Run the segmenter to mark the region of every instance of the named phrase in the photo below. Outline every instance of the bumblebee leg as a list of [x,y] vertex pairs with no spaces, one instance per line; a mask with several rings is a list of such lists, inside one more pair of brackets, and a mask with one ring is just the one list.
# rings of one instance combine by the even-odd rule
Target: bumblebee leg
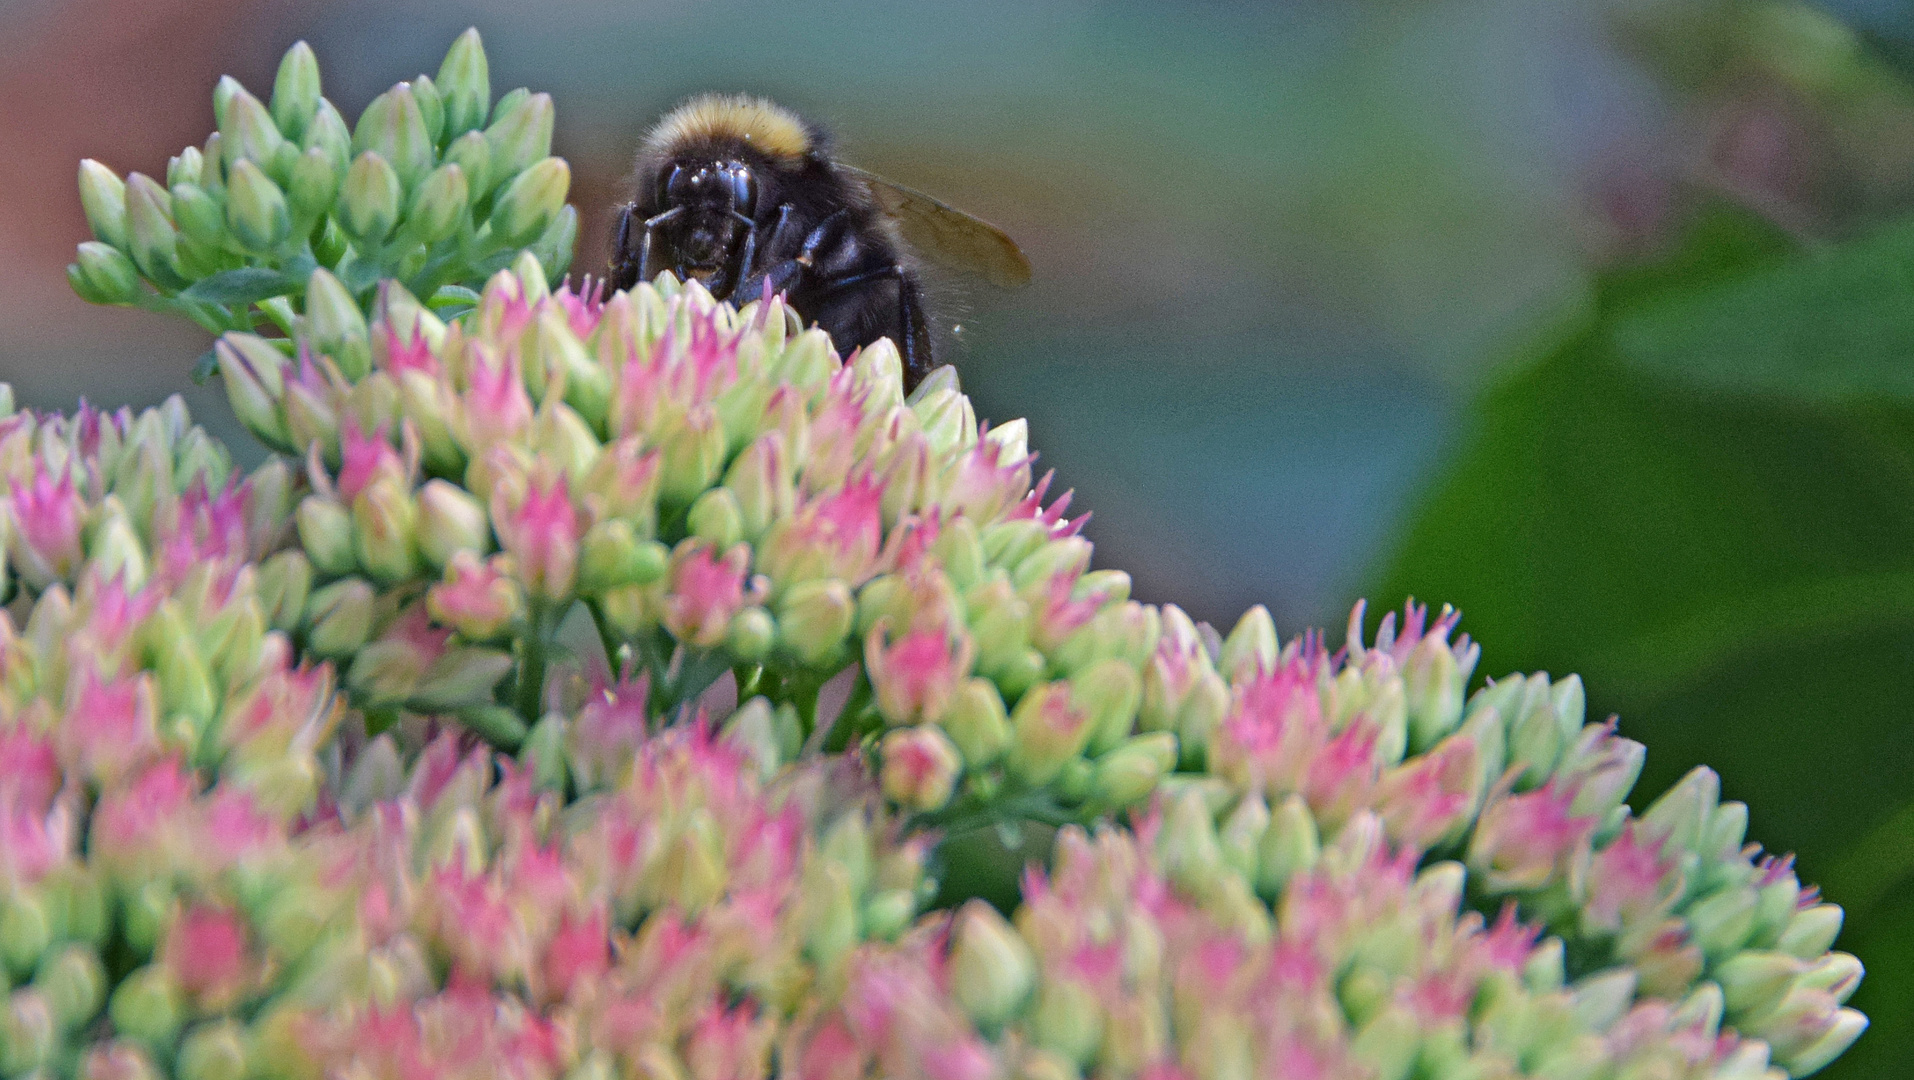
[[[756,230],[747,238],[747,257],[741,265],[738,287],[733,294],[749,300],[762,294],[764,283],[773,278],[773,271],[793,257],[786,253],[793,247],[795,240],[791,230],[792,216],[795,210],[791,203],[781,205],[776,223],[762,247],[755,246]],[[754,274],[752,265],[761,257],[771,261],[772,265],[765,270]],[[772,291],[777,292],[786,290],[790,284],[772,281]]]
[[[741,284],[748,280],[756,254],[758,232],[754,221],[741,213],[733,211],[734,218],[742,222],[746,230],[745,238],[742,248],[736,273],[736,280]],[[741,297],[741,301],[748,302],[752,297]]]
[[653,278],[652,258],[654,231],[660,225],[678,216],[683,208],[675,207],[645,220],[638,261],[638,282],[649,282]]
[[[808,234],[796,255],[785,258],[773,264],[764,272],[762,281],[767,282],[774,293],[788,293],[797,288],[809,274],[815,263],[819,250],[840,238],[843,225],[848,215],[844,210],[828,216]],[[789,216],[789,206],[781,214],[780,223],[773,236],[773,243],[765,245],[769,251],[777,250]],[[741,289],[746,295],[750,295],[750,284],[741,283]]]
[[898,288],[898,321],[894,331],[894,339],[899,348],[903,362],[906,392],[914,388],[933,366],[928,322],[923,311],[916,277],[900,263],[840,277],[824,284],[825,292],[836,292],[882,280],[895,280]]
[[631,257],[630,242],[631,227],[636,211],[636,203],[627,203],[620,209],[612,249],[612,257],[607,277],[611,290],[621,290],[630,288],[639,282],[639,272]]

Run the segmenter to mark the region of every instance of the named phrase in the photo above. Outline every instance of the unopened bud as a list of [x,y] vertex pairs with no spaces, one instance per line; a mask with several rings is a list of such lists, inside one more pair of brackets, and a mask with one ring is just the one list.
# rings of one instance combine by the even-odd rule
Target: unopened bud
[[841,648],[849,634],[855,613],[855,603],[848,587],[841,580],[826,579],[801,582],[787,590],[778,606],[777,619],[780,645],[800,661],[809,664],[820,663]]
[[322,90],[320,73],[316,57],[308,44],[302,40],[294,44],[284,55],[277,71],[270,103],[270,114],[280,132],[288,139],[300,139],[318,108]]
[[1108,659],[1097,662],[1073,675],[1070,680],[1072,701],[1088,716],[1091,732],[1086,749],[1091,754],[1100,754],[1115,746],[1131,733],[1141,693],[1141,679],[1136,669],[1120,659]]
[[469,131],[454,139],[448,147],[444,156],[445,163],[457,165],[463,173],[467,186],[468,199],[473,199],[490,190],[490,155],[489,146],[482,132]]
[[44,903],[36,892],[17,887],[0,904],[0,961],[15,977],[30,974],[52,941],[53,927]]
[[491,107],[489,66],[479,33],[471,27],[459,36],[448,51],[434,81],[442,106],[444,135],[457,137],[482,126]]
[[432,171],[416,189],[407,214],[407,229],[421,242],[430,245],[452,236],[464,219],[469,200],[469,188],[463,171],[457,164],[446,164]]
[[882,762],[881,783],[886,796],[899,805],[921,812],[934,812],[949,803],[964,762],[963,756],[947,737],[933,725],[896,729],[886,734],[880,744]]
[[444,568],[456,552],[468,551],[482,556],[491,548],[491,524],[484,508],[470,493],[444,480],[434,479],[426,483],[417,494],[419,551],[435,566]]
[[315,148],[301,154],[293,164],[286,191],[287,200],[294,216],[303,226],[308,226],[331,211],[339,190],[339,173],[323,149]]
[[314,592],[308,602],[306,615],[310,628],[307,641],[315,654],[330,658],[344,658],[353,655],[369,639],[376,607],[376,593],[370,584],[362,579],[348,578]]
[[719,548],[728,548],[744,538],[744,517],[737,497],[730,488],[721,486],[707,491],[692,504],[687,516],[687,525],[692,535],[705,540]]
[[1095,761],[1091,783],[1091,794],[1105,804],[1114,807],[1128,806],[1145,798],[1154,791],[1159,780],[1175,767],[1177,755],[1176,737],[1166,732],[1156,732],[1131,737]]
[[36,975],[33,984],[44,999],[56,1024],[63,1030],[74,1030],[92,1018],[104,1003],[107,984],[107,974],[95,949],[86,944],[70,944],[46,960]]
[[547,157],[521,172],[510,181],[499,196],[489,219],[494,242],[507,247],[524,246],[539,238],[558,216],[564,205],[570,182],[570,166],[561,158]]
[[248,1060],[243,1030],[235,1020],[224,1019],[198,1026],[187,1035],[181,1044],[176,1065],[176,1074],[180,1080],[244,1080],[248,1075]]
[[951,705],[939,722],[971,767],[975,768],[992,763],[1010,746],[1012,735],[1005,704],[995,684],[984,678],[969,678],[959,686]]
[[[261,167],[270,167],[285,140],[266,107],[234,80],[224,76],[216,89],[216,106],[221,138],[221,147],[229,176],[239,161],[250,161]],[[217,107],[221,99],[225,103],[222,110]]]
[[6,998],[4,1014],[0,1016],[0,1068],[9,1076],[28,1076],[50,1062],[59,1044],[59,1032],[49,1005],[41,994],[31,988],[16,991]]
[[1062,683],[1043,683],[1032,687],[1024,693],[1011,717],[1014,739],[1008,755],[1008,766],[1032,785],[1043,785],[1056,778],[1066,764],[1078,758],[1095,730],[1087,713],[1073,704],[1069,685]]
[[184,1005],[180,988],[170,972],[162,964],[150,964],[135,971],[122,980],[112,995],[109,1010],[115,1028],[121,1033],[155,1047],[169,1045],[183,1020]]
[[1278,656],[1278,640],[1273,620],[1267,608],[1258,604],[1245,612],[1224,642],[1218,667],[1225,677],[1233,681],[1248,673],[1273,670]]
[[285,242],[291,234],[290,211],[283,192],[261,168],[249,160],[241,159],[230,170],[226,214],[228,227],[243,246],[258,254],[269,253]]
[[492,124],[485,129],[491,160],[493,183],[498,183],[514,177],[542,160],[554,160],[549,157],[555,113],[551,97],[545,93],[533,94],[515,91],[498,100]]
[[1035,963],[1029,949],[1011,925],[986,902],[972,899],[954,916],[951,933],[950,984],[954,996],[979,1026],[989,1030],[1006,1022],[1020,1010],[1035,984]]
[[375,153],[391,165],[403,186],[410,189],[432,167],[434,155],[431,137],[418,101],[410,84],[400,83],[368,104],[354,129],[352,147],[354,154]]
[[184,237],[209,246],[223,245],[227,238],[227,210],[221,200],[194,183],[180,183],[171,190],[175,223]]
[[399,175],[385,159],[375,152],[367,151],[358,155],[349,167],[336,212],[336,220],[349,236],[362,247],[372,249],[382,244],[398,221],[401,203],[402,187]]
[[346,380],[356,382],[365,378],[370,371],[371,355],[369,332],[363,312],[352,296],[335,276],[322,267],[314,270],[309,278],[306,297],[307,331],[315,347],[333,360]]
[[178,270],[177,252],[179,236],[171,216],[171,198],[168,192],[143,174],[133,172],[126,181],[127,235],[129,253],[146,277],[167,288],[182,288],[186,283]]
[[[771,616],[760,607],[748,607],[741,610],[733,617],[726,633],[725,644],[735,660],[747,663],[758,662],[767,657],[776,641],[777,628]],[[662,551],[662,546],[648,542],[647,546]]]
[[334,577],[351,573],[357,569],[358,563],[354,548],[354,533],[351,514],[346,507],[331,499],[313,494],[301,501],[295,517],[300,542],[312,564],[321,574]]
[[84,283],[85,289],[80,294],[90,302],[102,304],[127,304],[137,297],[139,289],[138,271],[130,259],[117,248],[99,241],[87,241],[78,246],[76,264],[80,281],[76,283],[76,291],[80,291],[79,284]]
[[82,159],[79,168],[79,188],[81,201],[89,226],[97,240],[124,250],[128,245],[126,184],[109,168],[94,159]]
[[1277,896],[1293,875],[1313,869],[1321,854],[1321,844],[1314,817],[1300,795],[1292,793],[1274,812],[1259,849],[1257,890],[1266,897]]
[[1779,950],[1804,960],[1814,960],[1831,948],[1843,925],[1844,912],[1838,905],[1823,903],[1804,908],[1794,913],[1775,946]]
[[377,580],[390,584],[408,580],[418,568],[418,547],[417,538],[418,510],[403,479],[390,472],[375,477],[354,499],[352,511],[354,549],[359,565]]

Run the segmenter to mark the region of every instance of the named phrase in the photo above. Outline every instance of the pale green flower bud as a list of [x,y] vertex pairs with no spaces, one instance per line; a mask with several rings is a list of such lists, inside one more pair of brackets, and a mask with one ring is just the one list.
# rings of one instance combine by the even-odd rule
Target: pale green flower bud
[[376,152],[368,151],[358,154],[348,170],[335,213],[335,219],[350,238],[361,247],[372,249],[383,243],[399,219],[402,193],[400,177],[390,164]]
[[1827,952],[1838,936],[1843,923],[1844,912],[1837,904],[1821,903],[1795,912],[1776,944],[1776,949],[1802,959],[1812,960]]
[[835,578],[801,582],[787,590],[778,606],[777,622],[779,645],[802,663],[817,664],[834,655],[841,649],[850,632],[855,612],[855,603],[848,587]]
[[435,157],[432,139],[418,101],[410,84],[400,83],[368,104],[354,129],[352,145],[353,154],[375,153],[392,167],[402,185],[409,189],[432,168]]
[[420,109],[431,145],[438,146],[444,131],[444,101],[435,83],[428,75],[420,74],[409,83]]
[[1170,804],[1158,842],[1159,857],[1165,872],[1179,886],[1196,895],[1204,895],[1226,866],[1208,805],[1200,793],[1192,790],[1178,795]]
[[129,253],[146,277],[167,288],[183,288],[187,282],[179,273],[177,252],[179,236],[171,216],[171,195],[145,174],[133,173],[127,178],[127,233]]
[[986,902],[973,899],[960,908],[951,924],[950,987],[958,1002],[981,1028],[994,1029],[1014,1017],[1028,998],[1036,981],[1035,958],[1014,928]]
[[221,198],[214,196],[196,184],[181,183],[174,186],[171,193],[175,221],[184,237],[206,245],[216,246],[226,243],[227,210]]
[[[770,615],[760,607],[746,607],[735,614],[729,624],[726,635],[726,647],[738,662],[758,662],[767,657],[776,641],[777,627]],[[654,542],[647,542],[646,547],[661,554],[657,567],[662,571],[664,548]]]
[[661,545],[639,539],[630,525],[623,520],[613,519],[595,524],[582,538],[579,572],[579,591],[586,596],[598,596],[618,587],[648,584],[662,575],[669,557]]
[[517,175],[507,184],[495,203],[489,219],[493,242],[505,247],[524,246],[539,238],[553,223],[563,209],[570,182],[570,167],[562,158],[546,157]]
[[407,227],[420,242],[430,245],[452,236],[464,219],[469,199],[467,181],[462,169],[457,164],[446,164],[432,171],[415,191],[407,215]]
[[744,516],[737,497],[729,487],[717,487],[706,492],[694,502],[687,516],[687,525],[692,535],[707,540],[719,549],[727,549],[744,538]]
[[938,722],[972,768],[991,764],[1007,750],[1013,738],[1004,701],[995,684],[984,678],[968,678],[960,685],[950,707]]
[[323,149],[315,148],[303,152],[294,162],[286,191],[288,203],[296,220],[305,228],[331,211],[339,191],[339,173]]
[[[491,96],[488,62],[479,33],[475,28],[469,28],[457,38],[447,53],[434,81],[443,105],[445,135],[449,138],[457,138],[482,126],[491,107]],[[473,190],[486,190],[481,184]]]
[[1821,1036],[1805,1047],[1788,1056],[1783,1063],[1792,1077],[1804,1077],[1812,1074],[1824,1067],[1849,1048],[1869,1026],[1868,1017],[1856,1010],[1843,1008],[1838,1011],[1833,1022]]
[[1166,732],[1157,732],[1131,737],[1095,761],[1091,781],[1091,794],[1103,804],[1113,807],[1127,806],[1143,800],[1155,790],[1159,780],[1175,766],[1177,754],[1176,737]]
[[1725,1009],[1737,1016],[1750,1015],[1766,1011],[1779,1004],[1806,966],[1803,961],[1785,953],[1749,950],[1735,954],[1717,966],[1712,973],[1721,990]]
[[162,604],[146,625],[148,644],[153,656],[155,674],[159,685],[161,706],[167,715],[184,715],[202,726],[211,719],[217,706],[217,696],[206,660],[196,643],[192,624],[175,599]]
[[96,160],[88,158],[81,161],[79,168],[79,193],[89,226],[97,240],[123,250],[128,246],[126,185],[112,170]]
[[260,566],[255,582],[255,593],[267,625],[276,630],[290,632],[298,627],[311,587],[313,570],[309,559],[302,551],[290,550],[273,556]]
[[5,1014],[0,1017],[0,1070],[9,1076],[28,1076],[51,1060],[59,1044],[59,1033],[51,1009],[41,994],[31,989],[17,990],[7,998]]
[[121,1033],[155,1047],[169,1046],[183,1019],[185,1007],[181,991],[170,972],[161,964],[148,964],[124,978],[113,993],[109,1005],[109,1012],[115,1028]]
[[166,182],[169,189],[182,184],[199,184],[204,170],[204,159],[199,149],[195,147],[187,147],[179,154],[169,159]]
[[368,328],[361,308],[337,278],[322,267],[314,270],[308,282],[306,300],[306,328],[315,348],[333,359],[346,379],[356,382],[366,377],[370,370],[371,356]]
[[1226,678],[1233,681],[1253,672],[1273,670],[1278,656],[1278,640],[1273,619],[1265,606],[1257,605],[1246,611],[1224,641],[1221,656],[1217,666]]
[[491,527],[487,511],[473,496],[447,481],[435,479],[424,484],[417,496],[419,510],[418,537],[420,551],[433,565],[442,569],[449,563],[453,554],[461,550],[483,555],[491,548]]
[[1251,792],[1240,800],[1219,831],[1219,845],[1225,862],[1247,883],[1254,886],[1258,883],[1261,870],[1261,848],[1272,821],[1272,816],[1267,804],[1259,793]]
[[1694,849],[1700,840],[1707,822],[1715,810],[1719,795],[1719,776],[1705,766],[1698,766],[1649,806],[1641,818],[1641,828],[1646,835],[1655,839],[1663,839],[1675,849]]
[[468,131],[451,141],[444,156],[445,163],[459,165],[467,182],[468,197],[474,197],[490,190],[490,150],[482,131]]
[[321,150],[336,175],[346,172],[352,157],[350,132],[343,118],[332,104],[322,98],[300,141],[302,151]]
[[1121,660],[1110,659],[1097,662],[1070,677],[1072,702],[1086,714],[1091,728],[1086,750],[1093,755],[1106,752],[1130,735],[1141,696],[1141,679],[1136,669]]
[[354,572],[358,565],[354,547],[354,536],[351,512],[337,501],[318,495],[311,495],[302,500],[296,513],[296,525],[301,544],[315,569],[325,576],[340,576]]
[[1074,979],[1045,980],[1038,991],[1029,1020],[1030,1034],[1038,1045],[1079,1066],[1089,1065],[1104,1037],[1105,1015],[1095,991]]
[[284,138],[266,107],[230,77],[222,77],[217,94],[223,91],[226,102],[224,110],[218,117],[222,151],[229,179],[235,165],[241,161],[250,161],[263,168],[270,168],[284,142]]
[[248,160],[241,159],[230,170],[226,213],[227,225],[242,245],[257,254],[269,253],[285,242],[291,234],[290,212],[284,194],[259,166]]
[[1015,736],[1006,761],[1011,770],[1033,785],[1043,785],[1055,779],[1067,763],[1078,759],[1095,730],[1088,714],[1073,704],[1069,686],[1064,683],[1044,683],[1033,686],[1022,695],[1010,721]]
[[[495,185],[517,176],[540,160],[554,160],[549,157],[555,113],[551,97],[545,93],[531,94],[517,89],[498,101],[493,121],[484,131],[489,149],[492,181]],[[540,230],[531,230],[526,239],[537,235]]]
[[52,941],[53,927],[50,915],[37,892],[16,886],[0,905],[0,961],[15,977],[30,974]]
[[370,636],[377,598],[373,587],[362,579],[348,578],[314,592],[308,602],[306,616],[309,625],[308,644],[315,654],[330,658],[346,658],[357,652]]
[[320,72],[314,51],[302,40],[295,43],[284,55],[278,68],[271,97],[270,114],[280,132],[288,139],[299,139],[318,110],[322,91]]
[[710,409],[692,409],[677,427],[663,437],[661,481],[659,495],[662,501],[675,506],[685,506],[713,484],[723,466],[726,446],[725,433]]
[[546,228],[528,248],[526,253],[535,257],[547,270],[547,282],[554,287],[562,281],[574,255],[578,226],[577,208],[563,204]]
[[88,557],[93,570],[108,579],[119,577],[128,589],[136,589],[145,583],[148,571],[145,548],[116,497],[108,496],[101,506],[102,519],[95,529],[92,541],[88,548]]
[[69,944],[47,959],[36,974],[33,985],[45,1001],[56,1025],[63,1030],[70,1031],[83,1025],[98,1012],[105,1000],[107,975],[96,950],[88,944]]
[[1020,593],[1027,593],[1033,589],[1047,589],[1053,578],[1060,574],[1076,575],[1088,567],[1091,556],[1091,546],[1087,540],[1077,535],[1045,542],[1030,554],[1017,562],[1012,577],[1012,583]]
[[352,510],[354,551],[360,565],[377,580],[391,585],[411,578],[419,568],[417,536],[418,512],[405,481],[396,475],[388,473],[375,477],[354,499]]
[[1275,811],[1264,834],[1258,855],[1257,890],[1266,897],[1276,897],[1294,874],[1307,872],[1313,869],[1321,855],[1321,843],[1313,815],[1299,794],[1291,794]]
[[244,1080],[250,1074],[244,1030],[233,1019],[222,1019],[196,1026],[185,1038],[180,1047],[175,1070],[178,1080]]
[[1694,903],[1685,913],[1693,940],[1710,959],[1720,960],[1732,954],[1746,943],[1753,930],[1757,897],[1754,889],[1743,886],[1723,890]]
[[79,277],[75,284],[76,291],[89,302],[101,304],[125,304],[135,299],[139,292],[139,272],[130,259],[117,248],[101,241],[87,241],[78,246],[76,267]]

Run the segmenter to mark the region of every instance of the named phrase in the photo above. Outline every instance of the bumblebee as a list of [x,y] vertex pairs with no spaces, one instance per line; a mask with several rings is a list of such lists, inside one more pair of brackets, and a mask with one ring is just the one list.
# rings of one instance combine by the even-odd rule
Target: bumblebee
[[769,290],[783,294],[796,311],[829,333],[841,354],[887,336],[896,342],[903,358],[906,389],[912,388],[934,367],[931,334],[917,267],[918,254],[1008,289],[1028,283],[1030,265],[1015,243],[999,229],[919,192],[832,159],[828,135],[791,112],[765,99],[711,94],[693,98],[666,115],[647,136],[638,157],[632,200],[619,210],[608,275],[612,288],[628,288],[666,271],[701,282],[715,297],[746,302]]

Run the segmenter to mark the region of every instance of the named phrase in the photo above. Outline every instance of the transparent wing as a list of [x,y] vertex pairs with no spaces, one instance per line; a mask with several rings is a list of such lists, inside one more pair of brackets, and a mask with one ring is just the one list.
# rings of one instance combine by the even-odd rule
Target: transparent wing
[[854,167],[835,162],[836,167],[866,182],[880,209],[896,221],[905,240],[917,251],[950,268],[976,275],[994,285],[1005,289],[1026,286],[1031,276],[1031,265],[1013,240],[998,228],[930,196]]

